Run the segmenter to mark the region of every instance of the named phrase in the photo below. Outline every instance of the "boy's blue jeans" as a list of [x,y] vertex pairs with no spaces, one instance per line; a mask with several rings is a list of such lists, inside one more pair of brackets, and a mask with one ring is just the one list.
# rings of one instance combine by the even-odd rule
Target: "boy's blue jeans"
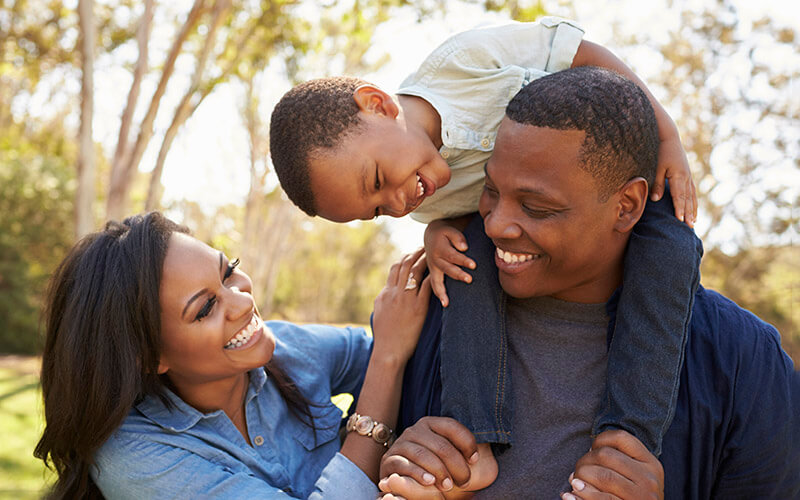
[[[614,331],[609,346],[606,390],[602,408],[593,425],[594,436],[611,428],[623,429],[636,436],[656,456],[660,455],[662,438],[673,418],[686,339],[694,297],[699,281],[699,266],[703,251],[702,244],[691,229],[675,217],[668,189],[659,202],[648,201],[644,214],[632,232],[625,257],[623,281]],[[447,278],[446,285],[451,304],[444,310],[441,343],[442,415],[455,418],[471,430],[479,442],[513,444],[511,385],[513,381],[508,362],[508,346],[505,324],[505,296],[499,284],[494,258],[495,247],[484,231],[482,218],[476,215],[465,231],[469,247],[467,253],[477,264],[471,285]],[[519,411],[537,411],[534,407]]]

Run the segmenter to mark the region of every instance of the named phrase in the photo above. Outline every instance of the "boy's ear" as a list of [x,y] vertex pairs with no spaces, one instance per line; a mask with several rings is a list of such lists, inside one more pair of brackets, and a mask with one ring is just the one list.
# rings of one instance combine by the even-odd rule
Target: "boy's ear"
[[367,113],[373,113],[386,116],[395,119],[399,113],[399,109],[392,96],[388,94],[374,85],[366,84],[356,88],[354,92],[353,97],[360,110]]
[[617,193],[618,199],[618,211],[613,229],[621,233],[625,233],[629,232],[641,217],[647,201],[648,189],[648,183],[643,177],[635,177],[627,182]]

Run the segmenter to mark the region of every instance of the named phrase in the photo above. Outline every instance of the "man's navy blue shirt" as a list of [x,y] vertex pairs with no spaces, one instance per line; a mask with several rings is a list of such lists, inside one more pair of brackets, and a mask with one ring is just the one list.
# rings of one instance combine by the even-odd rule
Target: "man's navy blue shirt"
[[[674,420],[664,437],[660,459],[665,469],[665,499],[727,499],[800,498],[800,372],[795,371],[791,360],[781,348],[779,335],[776,329],[716,292],[699,287],[695,299]],[[425,415],[439,416],[441,389],[439,346],[442,310],[438,299],[432,296],[429,311],[416,352],[408,364],[404,379],[399,432]],[[607,306],[611,317],[609,336],[613,331],[616,293]]]

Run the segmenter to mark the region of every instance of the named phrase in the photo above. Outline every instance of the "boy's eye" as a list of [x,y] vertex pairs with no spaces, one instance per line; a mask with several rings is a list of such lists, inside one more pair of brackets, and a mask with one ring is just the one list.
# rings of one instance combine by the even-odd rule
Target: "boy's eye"
[[376,164],[375,179],[375,189],[377,192],[380,188],[381,187],[379,175],[379,171],[377,166]]

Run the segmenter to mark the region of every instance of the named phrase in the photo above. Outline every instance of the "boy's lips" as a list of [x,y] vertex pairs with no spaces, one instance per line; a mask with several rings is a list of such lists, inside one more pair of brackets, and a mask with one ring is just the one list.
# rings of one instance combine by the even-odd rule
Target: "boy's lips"
[[424,188],[424,193],[423,197],[425,198],[430,196],[435,193],[437,187],[435,183],[418,172],[417,175]]

